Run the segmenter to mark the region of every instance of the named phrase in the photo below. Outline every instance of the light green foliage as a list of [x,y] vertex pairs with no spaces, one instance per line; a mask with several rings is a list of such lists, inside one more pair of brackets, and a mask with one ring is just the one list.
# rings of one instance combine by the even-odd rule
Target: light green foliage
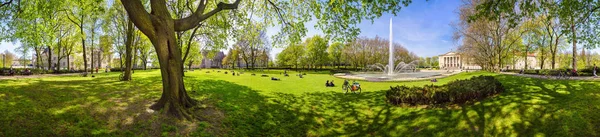
[[306,52],[306,49],[304,45],[298,44],[293,44],[288,46],[282,51],[282,52],[278,54],[277,59],[278,65],[281,66],[293,66],[297,69],[299,65],[302,65],[302,61]]
[[327,51],[328,47],[328,41],[318,35],[317,35],[310,38],[305,41],[307,51],[306,54],[310,64],[308,64],[315,67],[318,66],[323,66],[328,60],[328,55]]
[[[514,26],[529,18],[535,18],[541,15],[547,18],[546,22],[551,22],[555,24],[548,24],[545,26],[557,26],[555,27],[549,27],[546,29],[552,29],[549,34],[556,34],[560,31],[560,35],[553,35],[549,38],[559,39],[564,34],[566,39],[571,43],[574,56],[572,55],[572,68],[578,68],[578,63],[573,61],[577,61],[577,44],[583,44],[585,49],[592,49],[597,48],[600,42],[597,38],[600,33],[597,23],[600,19],[599,16],[600,2],[591,0],[575,0],[557,1],[535,0],[529,1],[484,1],[478,5],[474,15],[470,16],[471,21],[483,18],[493,20],[500,18],[508,18],[508,22]],[[553,53],[553,58],[557,52],[555,49],[551,49]],[[559,44],[555,42],[553,47],[555,47]]]
[[342,59],[342,53],[345,47],[345,45],[339,42],[334,42],[336,43],[331,44],[327,50],[328,50],[328,54],[330,59],[334,62],[333,64],[339,67],[340,64]]

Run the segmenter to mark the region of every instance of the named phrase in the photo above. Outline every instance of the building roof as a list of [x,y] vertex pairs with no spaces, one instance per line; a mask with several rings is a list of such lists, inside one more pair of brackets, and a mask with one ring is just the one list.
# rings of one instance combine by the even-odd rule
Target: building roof
[[451,51],[444,54],[438,56],[450,56],[459,55],[455,52]]

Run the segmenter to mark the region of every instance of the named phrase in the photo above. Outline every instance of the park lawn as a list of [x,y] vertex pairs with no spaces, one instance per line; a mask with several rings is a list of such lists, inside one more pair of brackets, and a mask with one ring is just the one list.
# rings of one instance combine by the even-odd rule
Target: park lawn
[[[499,95],[482,101],[458,106],[428,108],[424,107],[390,106],[385,101],[385,92],[390,86],[401,85],[411,85],[420,86],[433,83],[427,81],[405,82],[370,82],[360,81],[364,91],[360,94],[344,94],[339,87],[343,81],[327,74],[309,74],[300,79],[291,72],[290,77],[284,77],[276,71],[256,72],[257,76],[250,76],[251,71],[238,76],[214,72],[210,70],[187,71],[185,79],[189,94],[202,102],[193,112],[201,121],[179,121],[164,117],[157,113],[149,113],[147,107],[160,97],[161,91],[160,71],[154,70],[149,71],[136,71],[131,82],[118,82],[118,73],[98,74],[97,78],[70,76],[0,81],[0,136],[189,136],[438,136],[600,136],[600,83],[589,81],[543,80],[482,72],[463,73],[439,80],[436,84],[443,84],[456,79],[464,79],[480,75],[493,75],[501,81],[507,90]],[[329,88],[324,86],[325,80],[334,80],[337,87]],[[281,81],[271,81],[271,76],[281,78]],[[259,77],[263,72],[270,77]]]

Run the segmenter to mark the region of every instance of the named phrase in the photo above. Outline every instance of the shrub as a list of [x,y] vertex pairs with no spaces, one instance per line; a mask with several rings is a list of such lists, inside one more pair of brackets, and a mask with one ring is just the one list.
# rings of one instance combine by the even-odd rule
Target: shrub
[[421,87],[412,87],[402,86],[390,87],[391,89],[386,92],[386,98],[389,103],[397,105],[400,104],[421,105],[436,104],[445,104],[449,103],[454,104],[459,104],[474,100],[480,100],[504,91],[504,88],[500,82],[491,76],[478,76],[467,80],[460,80],[454,81],[442,86],[428,85]]

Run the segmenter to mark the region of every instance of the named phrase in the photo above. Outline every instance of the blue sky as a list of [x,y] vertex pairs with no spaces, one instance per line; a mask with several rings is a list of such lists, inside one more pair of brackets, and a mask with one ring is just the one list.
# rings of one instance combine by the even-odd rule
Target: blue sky
[[372,37],[379,36],[388,39],[389,37],[389,19],[393,17],[393,41],[401,44],[406,48],[419,56],[434,56],[442,54],[454,49],[458,46],[452,39],[453,29],[450,25],[453,22],[457,22],[459,21],[457,9],[463,3],[459,0],[431,0],[427,1],[421,0],[416,0],[407,7],[403,8],[395,17],[393,14],[387,14],[378,19],[372,24],[368,21],[358,25],[361,29],[361,33],[360,36]]
[[[361,29],[360,36],[372,37],[379,36],[386,39],[389,39],[389,19],[393,17],[393,41],[401,44],[410,51],[414,52],[419,56],[433,56],[442,54],[456,48],[457,44],[452,39],[453,29],[450,24],[458,21],[458,17],[457,8],[463,3],[459,0],[416,0],[408,6],[404,8],[395,16],[392,14],[385,14],[373,22],[366,20],[357,26]],[[0,42],[0,51],[8,50],[12,52],[20,45],[9,42]],[[306,37],[310,37],[317,34],[322,35],[322,32],[313,28],[315,22],[308,22],[305,26],[310,27]],[[282,50],[277,48],[272,51],[272,55],[278,54]],[[267,33],[273,34],[277,32],[269,31]]]
[[[372,22],[369,20],[365,20],[360,24],[357,25],[361,30],[360,36],[371,37],[378,36],[387,39],[389,38],[389,22],[390,18],[393,18],[393,38],[394,42],[402,44],[406,48],[419,56],[434,56],[442,54],[454,49],[456,49],[457,45],[452,39],[453,29],[450,23],[459,21],[457,10],[462,3],[460,0],[431,0],[427,1],[423,0],[416,0],[407,7],[405,7],[395,16],[392,14],[385,14]],[[323,35],[322,31],[321,31],[311,27],[314,26],[314,22],[308,22],[305,26],[309,27],[308,32],[306,37],[310,37],[316,35]],[[274,55],[281,52],[282,48],[275,48],[271,54]],[[267,33],[270,34],[275,34],[274,29],[269,29]]]

